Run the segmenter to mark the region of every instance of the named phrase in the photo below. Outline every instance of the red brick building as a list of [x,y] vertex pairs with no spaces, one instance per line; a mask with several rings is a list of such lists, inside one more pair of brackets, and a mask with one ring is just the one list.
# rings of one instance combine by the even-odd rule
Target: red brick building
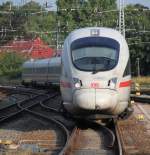
[[1,47],[0,50],[1,51],[9,51],[16,52],[30,58],[36,59],[49,58],[53,56],[54,54],[54,50],[51,48],[41,40],[41,37],[40,39],[39,37],[34,40],[17,40],[9,42],[7,45]]

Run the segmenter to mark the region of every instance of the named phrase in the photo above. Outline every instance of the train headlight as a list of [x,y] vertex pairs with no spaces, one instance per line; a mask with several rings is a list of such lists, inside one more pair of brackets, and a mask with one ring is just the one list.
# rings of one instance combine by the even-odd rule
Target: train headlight
[[117,78],[115,78],[117,77],[113,78],[108,81],[108,85],[111,89],[115,89],[116,88]]
[[81,80],[80,80],[77,78],[73,78],[73,80],[75,88],[79,89],[79,87],[80,89],[82,85]]
[[79,83],[75,83],[75,87],[78,88],[82,87],[81,86],[81,84]]

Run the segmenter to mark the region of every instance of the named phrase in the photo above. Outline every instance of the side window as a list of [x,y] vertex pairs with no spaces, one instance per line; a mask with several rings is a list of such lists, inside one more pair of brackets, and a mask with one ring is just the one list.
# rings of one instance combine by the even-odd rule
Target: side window
[[37,68],[37,72],[40,73],[40,68]]
[[61,73],[61,68],[62,67],[58,66],[56,68],[56,73],[59,74]]
[[44,67],[41,68],[41,73],[44,73],[42,74],[46,73],[46,68]]
[[130,59],[129,59],[124,72],[123,77],[130,75],[131,75],[131,70]]
[[48,67],[48,72],[51,73],[53,73],[53,67],[51,66]]

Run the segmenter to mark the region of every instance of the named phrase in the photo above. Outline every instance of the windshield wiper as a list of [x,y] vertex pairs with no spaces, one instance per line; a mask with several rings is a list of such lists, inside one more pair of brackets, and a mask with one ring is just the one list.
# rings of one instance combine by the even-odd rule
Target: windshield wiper
[[101,71],[104,71],[101,69],[97,70],[93,70],[92,74],[95,74]]
[[98,64],[94,63],[93,70],[92,69],[92,74],[95,74],[99,72],[100,71],[102,70],[100,69],[96,69],[96,65]]
[[94,56],[91,63],[93,64],[93,67],[92,74],[95,74],[96,70],[96,58]]

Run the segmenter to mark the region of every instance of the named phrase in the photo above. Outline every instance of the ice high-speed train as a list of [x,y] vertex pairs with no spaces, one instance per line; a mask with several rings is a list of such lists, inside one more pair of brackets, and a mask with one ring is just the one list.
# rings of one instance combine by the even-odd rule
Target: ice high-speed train
[[48,85],[54,84],[58,84],[60,83],[61,65],[61,58],[59,57],[54,57],[50,59],[32,60],[26,61],[23,65],[22,80],[22,84],[25,85],[33,85],[33,86],[37,84]]
[[[53,64],[47,62],[45,66],[43,61],[48,61],[46,60],[39,60],[36,65],[31,65],[37,68],[42,65],[45,67],[39,71],[39,75],[31,71],[30,78],[29,82],[40,82],[40,78],[45,75],[45,83],[52,83],[56,81],[53,74],[57,74],[58,78],[60,75],[60,88],[64,107],[71,113],[78,115],[86,112],[91,114],[96,112],[98,113],[112,115],[118,115],[122,113],[127,109],[129,105],[131,80],[130,63],[129,51],[127,43],[123,36],[117,31],[112,29],[106,28],[93,27],[89,28],[84,28],[76,30],[69,34],[64,43],[64,46],[61,58],[54,58],[56,63]],[[23,80],[26,82],[28,76],[24,74]],[[54,67],[52,71],[45,68],[51,67],[51,64]],[[58,71],[55,67],[58,68],[59,65],[61,69],[61,72]],[[26,64],[28,63],[24,64],[24,68],[28,65]],[[36,75],[37,81],[35,78]],[[59,78],[56,79],[59,80]]]

